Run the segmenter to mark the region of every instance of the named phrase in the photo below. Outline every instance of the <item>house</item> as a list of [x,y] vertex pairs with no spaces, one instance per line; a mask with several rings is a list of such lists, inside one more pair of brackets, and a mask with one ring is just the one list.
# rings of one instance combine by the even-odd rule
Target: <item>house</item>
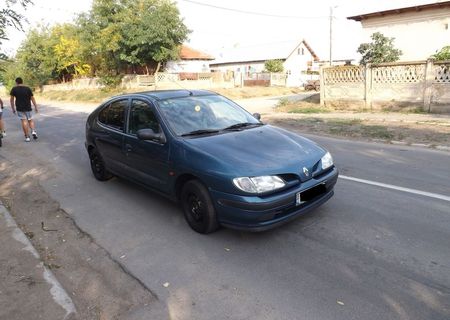
[[402,51],[402,60],[425,60],[445,46],[450,44],[450,1],[441,1],[432,3],[402,8],[369,13],[354,16],[346,18],[361,23],[364,33],[365,41],[370,42],[370,35],[376,32],[379,32],[386,36],[395,38],[394,42],[394,46]]
[[177,61],[168,61],[165,67],[165,71],[171,73],[201,73],[210,72],[210,61],[214,60],[214,57],[203,52],[194,49],[188,46],[183,44],[180,51],[180,59]]
[[220,54],[220,57],[210,63],[211,69],[217,71],[227,72],[231,71],[235,73],[239,72],[248,75],[264,71],[264,65],[266,61],[278,59],[283,61],[284,71],[287,75],[287,86],[299,86],[304,84],[308,78],[307,71],[311,70],[314,62],[320,60],[316,54],[305,40],[298,42],[292,42],[288,41],[261,45],[247,46],[236,47],[225,51]]

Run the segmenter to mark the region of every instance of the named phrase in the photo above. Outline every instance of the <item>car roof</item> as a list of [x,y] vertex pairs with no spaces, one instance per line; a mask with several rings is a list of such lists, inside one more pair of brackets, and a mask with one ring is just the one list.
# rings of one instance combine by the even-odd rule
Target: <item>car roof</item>
[[211,91],[205,90],[156,90],[154,91],[138,92],[134,93],[126,94],[120,96],[116,96],[115,98],[120,97],[144,96],[152,98],[156,100],[162,100],[174,98],[179,98],[193,96],[217,95],[217,93]]

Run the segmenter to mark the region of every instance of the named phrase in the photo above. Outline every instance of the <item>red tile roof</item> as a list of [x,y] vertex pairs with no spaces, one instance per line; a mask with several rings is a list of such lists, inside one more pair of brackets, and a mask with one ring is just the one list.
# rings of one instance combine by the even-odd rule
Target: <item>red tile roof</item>
[[212,56],[200,51],[191,48],[185,45],[182,45],[180,54],[180,58],[183,60],[213,60],[216,59]]

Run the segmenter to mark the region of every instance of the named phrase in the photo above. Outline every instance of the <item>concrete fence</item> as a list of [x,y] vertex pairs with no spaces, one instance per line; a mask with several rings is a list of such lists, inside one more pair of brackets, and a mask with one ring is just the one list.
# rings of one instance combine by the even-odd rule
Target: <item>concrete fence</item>
[[362,66],[346,66],[322,67],[320,71],[321,91],[321,105],[349,104],[370,109],[383,109],[419,107],[428,112],[444,113],[450,113],[450,61],[438,61],[428,60],[421,61],[390,63]]
[[[236,73],[232,74],[219,72],[211,73],[158,73],[154,75],[135,75],[137,74],[126,75],[122,78],[121,87],[129,89],[147,89],[151,90],[162,89],[178,89],[182,88],[191,89],[203,89],[226,88],[240,87],[254,85],[253,83],[245,83],[247,77],[242,73]],[[75,79],[69,82],[43,86],[43,92],[54,91],[81,90],[102,88],[103,86],[99,78],[84,78],[80,79]],[[265,83],[259,85],[276,86],[286,86],[286,74],[268,73],[266,74],[258,74],[259,79],[267,79]],[[257,76],[254,73],[252,77]]]

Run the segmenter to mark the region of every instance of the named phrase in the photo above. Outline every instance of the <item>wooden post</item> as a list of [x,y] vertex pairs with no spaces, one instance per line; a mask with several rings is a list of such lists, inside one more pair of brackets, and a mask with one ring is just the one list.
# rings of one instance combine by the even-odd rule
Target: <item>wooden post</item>
[[424,83],[423,100],[424,105],[423,106],[423,110],[428,112],[432,111],[431,110],[432,86],[433,84],[435,74],[434,73],[434,60],[429,58],[426,62],[425,71]]
[[324,70],[324,66],[321,66],[320,69],[319,73],[320,79],[320,105],[321,107],[325,107],[325,87]]
[[368,109],[372,110],[372,66],[369,62],[365,67],[365,96],[364,94],[365,100],[365,108]]

